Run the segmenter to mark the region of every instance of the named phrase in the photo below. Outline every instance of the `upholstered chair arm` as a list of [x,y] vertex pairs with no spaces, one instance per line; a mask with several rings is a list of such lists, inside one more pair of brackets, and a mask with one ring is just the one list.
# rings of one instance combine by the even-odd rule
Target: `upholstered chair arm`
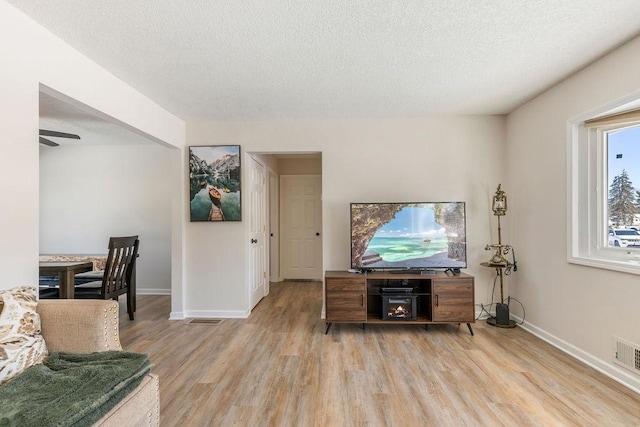
[[58,300],[40,300],[37,307],[37,311],[41,319],[42,333],[49,352],[64,352],[87,353],[112,350],[122,350],[119,338],[119,325],[118,302],[110,300],[87,300],[62,299]]

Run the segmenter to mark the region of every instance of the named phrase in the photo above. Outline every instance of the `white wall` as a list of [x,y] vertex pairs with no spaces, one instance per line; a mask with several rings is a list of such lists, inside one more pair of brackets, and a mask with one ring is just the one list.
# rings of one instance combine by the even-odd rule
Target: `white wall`
[[166,172],[170,167],[170,149],[156,144],[142,145],[92,146],[83,147],[71,146],[48,147],[40,146],[40,254],[106,254],[109,236],[138,235],[140,239],[139,258],[137,262],[137,293],[170,294],[171,285],[171,201],[166,189],[171,187],[170,177]]
[[[638,91],[640,87],[640,37],[627,44],[510,114],[507,121],[507,164],[510,168],[507,181],[510,210],[507,217],[511,223],[511,235],[519,256],[519,270],[514,276],[511,294],[523,302],[526,310],[527,327],[532,331],[640,391],[640,377],[615,368],[612,364],[613,357],[612,336],[618,336],[640,345],[640,330],[638,326],[638,304],[640,300],[640,281],[637,275],[615,272],[567,263],[567,122],[570,118]],[[512,312],[522,315],[515,304]]]
[[281,175],[322,175],[322,160],[319,156],[318,158],[282,158],[278,160],[278,167]]
[[[10,5],[0,1],[0,57],[3,61],[0,70],[0,136],[0,191],[2,195],[0,209],[0,269],[3,273],[0,290],[26,284],[36,284],[38,275],[39,233],[39,151],[38,137],[40,84],[66,95],[101,112],[115,121],[140,132],[150,139],[180,148],[184,146],[184,122],[159,107],[151,101],[67,45]],[[172,195],[172,278],[177,294],[176,301],[181,301],[182,284],[176,274],[181,274],[183,209],[176,209],[175,199],[182,199],[184,190],[177,180],[170,190]],[[173,158],[181,162],[173,161],[169,173],[176,175],[185,159],[174,150]]]
[[[396,119],[262,121],[258,122],[187,122],[187,145],[226,144],[240,144],[244,156],[248,152],[294,152],[309,151],[322,153],[323,197],[323,256],[325,269],[347,269],[350,264],[349,203],[356,201],[467,201],[468,272],[476,276],[476,302],[488,302],[492,272],[478,265],[488,257],[483,248],[495,234],[494,217],[490,215],[489,203],[497,185],[504,177],[501,166],[504,162],[505,138],[505,118],[497,116],[485,117],[436,117]],[[247,288],[247,221],[240,223],[189,223],[186,229],[186,280],[189,285],[185,296],[187,311],[195,311],[201,315],[215,315],[220,312],[241,315],[248,309]],[[245,193],[242,203],[248,206]],[[248,180],[245,167],[243,179]]]

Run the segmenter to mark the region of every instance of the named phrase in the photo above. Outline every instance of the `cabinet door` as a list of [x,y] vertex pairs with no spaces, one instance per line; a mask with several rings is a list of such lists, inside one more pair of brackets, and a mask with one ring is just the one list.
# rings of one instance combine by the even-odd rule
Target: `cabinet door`
[[442,279],[433,280],[433,296],[432,300],[433,308],[433,322],[474,322],[474,285],[473,278],[446,278]]
[[326,278],[326,320],[330,322],[348,321],[361,322],[366,321],[366,311],[365,280],[362,278]]

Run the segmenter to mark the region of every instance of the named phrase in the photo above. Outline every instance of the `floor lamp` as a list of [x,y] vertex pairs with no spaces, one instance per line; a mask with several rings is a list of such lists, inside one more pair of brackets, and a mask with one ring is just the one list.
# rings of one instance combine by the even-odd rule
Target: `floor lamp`
[[515,257],[513,263],[509,263],[505,256],[511,252],[513,256],[513,249],[511,245],[502,245],[500,217],[506,215],[507,207],[507,196],[501,189],[501,184],[499,184],[492,201],[492,210],[494,215],[497,216],[498,232],[498,243],[486,245],[485,250],[495,250],[492,258],[486,263],[482,263],[483,266],[495,268],[500,286],[500,302],[496,304],[496,316],[487,319],[487,323],[493,326],[507,328],[512,328],[516,326],[516,322],[510,319],[508,303],[505,303],[504,296],[504,270],[513,268],[515,272]]

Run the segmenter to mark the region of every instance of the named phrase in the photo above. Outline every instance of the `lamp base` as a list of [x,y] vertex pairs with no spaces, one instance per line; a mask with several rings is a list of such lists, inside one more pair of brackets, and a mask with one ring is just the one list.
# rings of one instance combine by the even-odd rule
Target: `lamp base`
[[514,328],[517,326],[515,321],[510,319],[509,319],[505,322],[500,322],[498,323],[496,318],[495,317],[491,317],[487,319],[487,324],[488,324],[492,326],[503,328]]
[[509,305],[504,303],[496,303],[496,313],[495,317],[492,317],[487,320],[488,324],[498,327],[508,328],[512,328],[516,326],[515,321],[510,320],[509,309]]

